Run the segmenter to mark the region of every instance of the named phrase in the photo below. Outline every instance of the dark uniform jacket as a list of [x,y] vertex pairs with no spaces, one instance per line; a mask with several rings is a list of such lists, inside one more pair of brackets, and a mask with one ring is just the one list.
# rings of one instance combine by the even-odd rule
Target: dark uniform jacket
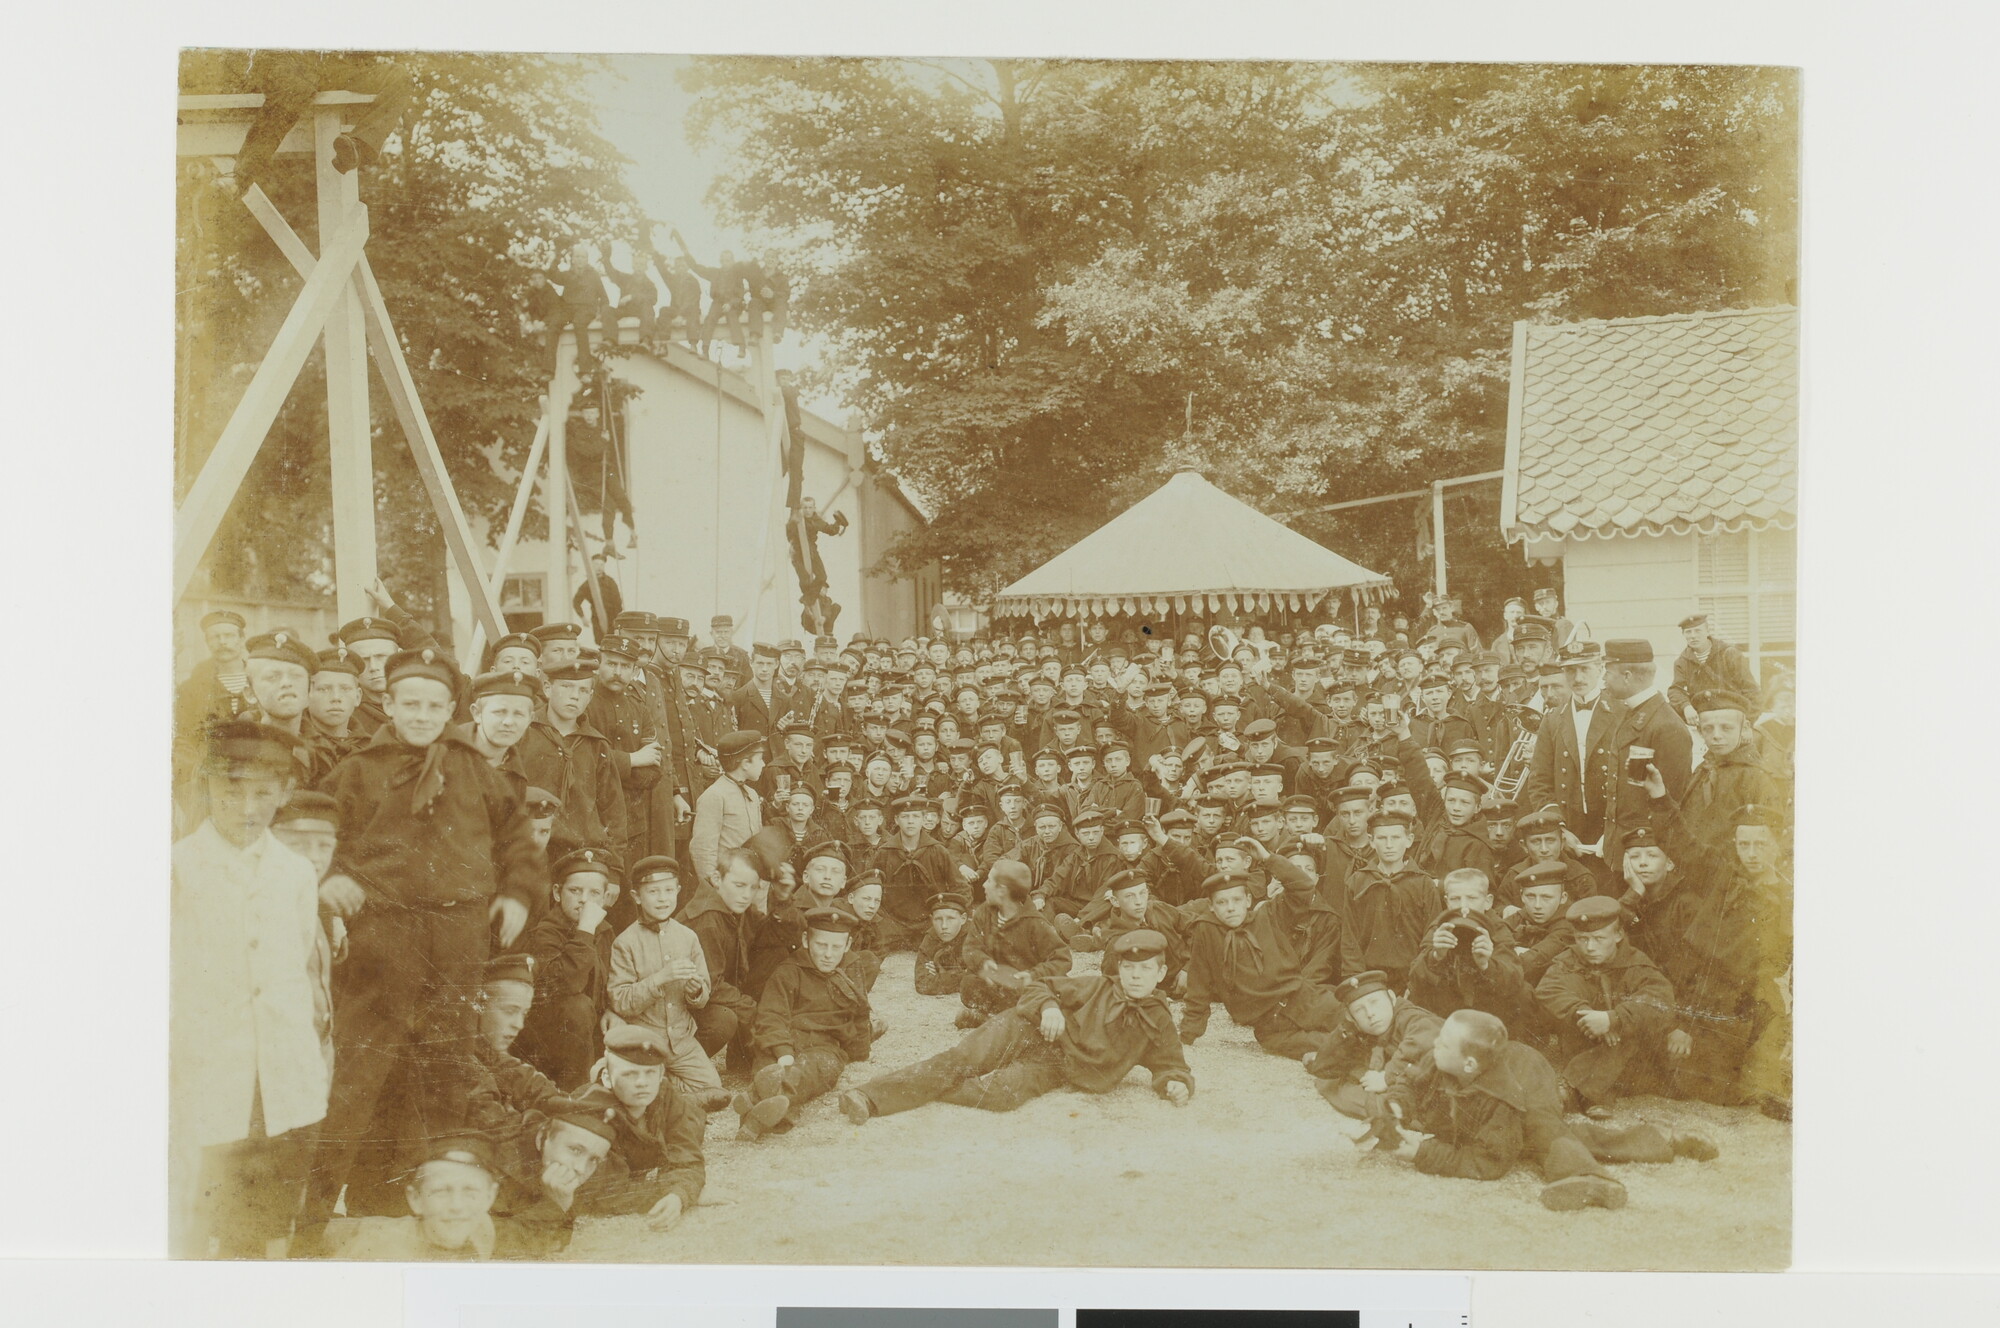
[[1556,1072],[1540,1052],[1523,1042],[1509,1041],[1473,1081],[1464,1083],[1441,1071],[1427,1057],[1417,1075],[1390,1100],[1403,1103],[1405,1119],[1430,1137],[1419,1145],[1413,1162],[1417,1170],[1426,1174],[1497,1181],[1523,1159],[1539,1163],[1553,1140],[1564,1132],[1561,1090]]
[[668,1194],[679,1194],[684,1213],[693,1210],[705,1185],[704,1137],[707,1115],[671,1076],[665,1077],[658,1096],[635,1123],[621,1107],[612,1120],[615,1136],[611,1151],[579,1196],[579,1209],[590,1214],[606,1216],[644,1214]]
[[997,904],[983,903],[976,907],[965,925],[962,949],[967,972],[978,975],[989,959],[1007,972],[1024,972],[1033,977],[1066,975],[1072,962],[1069,945],[1047,917],[1030,907],[1012,918],[1002,919]]
[[695,933],[701,945],[711,984],[710,1003],[739,1004],[752,998],[744,991],[749,978],[749,945],[751,930],[757,921],[753,911],[737,914],[730,912],[712,885],[702,884],[676,919]]
[[792,958],[778,965],[760,996],[753,1037],[759,1064],[816,1049],[832,1049],[848,1062],[868,1059],[872,1042],[870,1006],[862,984],[844,962],[830,974],[820,972],[808,959]]
[[1325,952],[1326,945],[1338,946],[1338,937],[1317,935],[1320,949],[1302,954],[1298,948],[1302,936],[1289,913],[1272,907],[1269,901],[1256,907],[1241,926],[1231,930],[1211,913],[1200,913],[1190,921],[1188,979],[1181,1037],[1190,1044],[1206,1031],[1213,1003],[1221,1000],[1234,1022],[1248,1029],[1281,1008],[1308,985],[1305,975],[1335,972],[1337,960]]
[[1346,920],[1343,934],[1341,968],[1351,974],[1379,968],[1397,978],[1406,973],[1425,937],[1424,924],[1442,909],[1442,897],[1435,880],[1406,863],[1391,876],[1377,862],[1359,866],[1349,873],[1346,884]]
[[966,973],[964,947],[968,929],[963,925],[949,942],[941,941],[934,931],[927,931],[917,946],[914,979],[915,990],[922,995],[954,995],[959,992]]
[[930,897],[962,884],[950,852],[938,841],[926,835],[914,850],[903,848],[899,838],[888,841],[875,850],[870,866],[881,873],[884,882],[882,915],[909,935],[910,940],[928,924]]
[[1555,959],[1536,987],[1534,994],[1546,1013],[1563,1029],[1575,1028],[1575,1014],[1581,1009],[1604,1010],[1611,1014],[1610,1032],[1622,1041],[1659,1039],[1673,1026],[1674,992],[1670,982],[1648,956],[1623,942],[1614,955],[1602,965],[1589,965],[1574,948]]
[[[1676,712],[1682,712],[1694,697],[1705,691],[1720,690],[1735,692],[1745,697],[1754,708],[1759,702],[1760,690],[1747,660],[1736,647],[1711,638],[1707,659],[1696,660],[1690,648],[1675,658],[1672,684],[1668,691],[1669,700]],[[1754,713],[1747,718],[1754,720]]]
[[397,737],[392,726],[385,726],[368,745],[342,762],[330,775],[328,789],[339,805],[342,829],[332,866],[333,873],[348,875],[362,887],[370,903],[408,907],[485,902],[497,895],[510,896],[533,910],[547,888],[548,862],[534,841],[532,825],[521,798],[473,746],[447,732],[428,748],[413,747]]
[[1109,710],[1108,721],[1133,744],[1133,769],[1144,770],[1152,757],[1169,750],[1181,750],[1192,740],[1195,731],[1172,710],[1165,719],[1156,719],[1145,709],[1135,710],[1121,706]]
[[1604,803],[1608,810],[1604,847],[1605,862],[1615,870],[1622,861],[1624,835],[1639,827],[1654,824],[1654,807],[1644,787],[1627,781],[1624,772],[1627,751],[1633,744],[1649,747],[1655,752],[1651,762],[1661,773],[1669,798],[1678,801],[1684,797],[1691,771],[1692,739],[1686,724],[1657,691],[1634,707],[1628,703],[1620,708],[1618,725],[1609,742],[1610,769]]
[[1430,874],[1440,880],[1450,871],[1465,868],[1478,869],[1486,874],[1489,889],[1495,888],[1497,874],[1493,852],[1480,823],[1476,820],[1458,828],[1441,819],[1426,832],[1411,856]]
[[1523,980],[1532,987],[1538,984],[1556,958],[1572,949],[1575,933],[1573,924],[1559,912],[1548,924],[1535,924],[1523,913],[1513,919],[1515,946],[1520,963]]
[[1465,941],[1440,957],[1428,941],[1438,929],[1461,918],[1455,910],[1445,910],[1426,926],[1423,942],[1409,969],[1409,999],[1442,1016],[1461,1009],[1472,1008],[1496,1015],[1513,1028],[1533,1010],[1534,996],[1524,977],[1515,951],[1516,939],[1512,928],[1494,912],[1475,912],[1462,919],[1480,925],[1493,939],[1493,953],[1486,969],[1480,970]]
[[1016,1009],[1033,1024],[1052,1003],[1064,1011],[1064,1030],[1055,1041],[1068,1082],[1087,1092],[1104,1093],[1118,1086],[1135,1067],[1143,1066],[1150,1073],[1153,1090],[1164,1098],[1169,1083],[1180,1082],[1192,1092],[1195,1082],[1186,1064],[1169,1005],[1157,990],[1140,1001],[1129,1000],[1114,977],[1087,974],[1070,977],[1043,977],[1027,983]]
[[1368,1070],[1382,1070],[1389,1084],[1384,1094],[1393,1094],[1406,1087],[1424,1064],[1443,1021],[1438,1015],[1407,998],[1398,997],[1387,1031],[1373,1039],[1361,1032],[1345,1008],[1307,1068],[1314,1077],[1327,1080],[1355,1079]]
[[[596,689],[584,717],[594,731],[609,741],[609,758],[620,783],[627,812],[625,845],[627,853],[657,851],[646,839],[647,820],[643,813],[652,789],[659,784],[672,757],[663,738],[657,733],[651,706],[642,688],[629,687],[623,692]],[[633,767],[629,755],[657,739],[661,739],[661,761],[658,765]]]
[[585,933],[558,907],[551,907],[528,932],[523,949],[534,958],[535,997],[523,1029],[523,1039],[533,1041],[542,1016],[552,1016],[557,1002],[573,996],[589,997],[598,1021],[609,1007],[608,982],[611,969],[611,950],[616,934],[609,921],[601,922],[595,932]]
[[545,722],[533,722],[514,749],[528,784],[554,794],[561,804],[554,828],[554,838],[573,845],[611,848],[622,854],[628,846],[628,808],[609,740],[590,726],[588,716],[580,717],[577,731],[567,737]]
[[1770,771],[1758,739],[1751,737],[1725,757],[1706,752],[1700,765],[1694,768],[1678,804],[1682,831],[1703,851],[1733,854],[1734,832],[1732,818],[1743,806],[1755,804],[1790,812],[1790,793],[1785,783]]
[[305,744],[309,767],[308,781],[312,787],[322,788],[335,766],[366,744],[369,735],[362,734],[354,721],[359,716],[350,716],[347,735],[337,736],[329,732],[308,712],[301,718],[301,736]]
[[774,741],[781,727],[793,717],[796,709],[796,698],[781,678],[773,678],[768,704],[753,682],[746,682],[730,695],[729,700],[734,709],[736,721],[743,729],[755,731]]

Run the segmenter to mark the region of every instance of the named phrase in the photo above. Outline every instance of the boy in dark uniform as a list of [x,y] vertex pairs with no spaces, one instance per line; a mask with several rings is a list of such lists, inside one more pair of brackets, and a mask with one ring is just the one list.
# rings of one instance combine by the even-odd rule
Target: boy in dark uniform
[[330,1216],[361,1141],[377,1135],[377,1101],[385,1082],[400,1065],[413,1070],[417,1118],[429,1138],[450,1134],[464,1107],[473,1038],[472,998],[492,944],[514,946],[547,879],[547,860],[535,842],[521,797],[472,745],[449,732],[461,687],[460,673],[446,655],[428,648],[394,655],[385,666],[390,722],[332,773],[327,786],[339,804],[341,833],[331,873],[319,887],[322,901],[348,924],[348,955],[334,970],[335,1065],[330,1106],[316,1146],[313,1176],[299,1230],[310,1245]]
[[[1237,1024],[1252,1030],[1259,1044],[1271,1053],[1296,1058],[1316,1047],[1340,1016],[1340,1007],[1328,987],[1309,984],[1306,973],[1324,974],[1330,985],[1330,958],[1324,954],[1299,954],[1283,913],[1269,906],[1253,907],[1251,878],[1232,872],[1218,872],[1203,884],[1210,908],[1190,921],[1187,993],[1180,1039],[1191,1046],[1207,1029],[1211,1004],[1219,999]],[[1274,873],[1298,870],[1290,863],[1274,856],[1268,861]]]
[[1389,989],[1384,973],[1367,972],[1351,976],[1334,989],[1344,1013],[1318,1048],[1302,1057],[1319,1093],[1343,1116],[1370,1122],[1383,1115],[1386,1095],[1404,1088],[1428,1055],[1442,1021],[1437,1015]]
[[963,950],[967,972],[959,993],[965,1007],[957,1017],[957,1027],[972,1028],[1016,1003],[1027,980],[1066,974],[1071,966],[1071,950],[1051,921],[1032,905],[1032,876],[1024,863],[1005,858],[994,865],[983,884],[985,902],[976,907],[968,921]]
[[1388,973],[1390,985],[1400,989],[1406,984],[1408,970],[1427,934],[1425,924],[1442,910],[1442,898],[1434,879],[1408,865],[1406,859],[1413,841],[1414,818],[1395,809],[1372,813],[1367,823],[1376,861],[1357,864],[1348,874],[1345,896],[1346,925],[1343,936],[1342,969],[1350,973],[1374,969]]
[[1166,937],[1143,929],[1122,934],[1105,954],[1113,973],[1039,977],[1027,982],[1015,1007],[991,1019],[946,1052],[876,1079],[842,1094],[840,1108],[855,1125],[938,1100],[995,1111],[1012,1110],[1067,1083],[1087,1092],[1105,1093],[1118,1086],[1136,1066],[1149,1071],[1154,1092],[1177,1106],[1190,1101],[1194,1083],[1177,1040],[1170,1008],[1157,989],[1165,973]]
[[704,1137],[707,1117],[699,1104],[666,1074],[669,1051],[657,1031],[624,1024],[607,1034],[600,1083],[616,1099],[617,1108],[608,1119],[614,1130],[612,1147],[595,1182],[584,1194],[583,1212],[605,1216],[645,1214],[650,1231],[667,1231],[694,1207],[705,1184]]
[[1650,959],[1625,941],[1622,909],[1615,899],[1597,896],[1574,903],[1565,915],[1576,930],[1571,950],[1555,959],[1534,991],[1539,1004],[1560,1029],[1564,1082],[1574,1089],[1592,1119],[1608,1119],[1612,1102],[1659,1072],[1675,1011],[1673,987]]
[[757,1067],[750,1092],[735,1103],[742,1120],[739,1139],[755,1140],[775,1129],[788,1128],[804,1104],[834,1088],[848,1063],[868,1059],[874,1034],[868,996],[853,973],[843,968],[856,918],[846,910],[826,907],[805,914],[804,955],[780,962],[767,984],[759,1003],[754,1033]]
[[915,990],[921,995],[944,996],[957,994],[963,984],[966,971],[963,953],[965,923],[971,907],[969,899],[957,893],[942,893],[930,900],[931,929],[919,944],[914,971]]
[[733,849],[723,855],[716,883],[701,885],[677,919],[696,934],[709,974],[710,998],[696,1014],[697,1038],[703,1050],[712,1058],[729,1046],[732,1074],[747,1073],[751,1054],[749,1038],[757,1002],[740,985],[748,981],[750,933],[757,920],[750,912],[760,878],[755,855],[744,849]]
[[1156,932],[1166,939],[1164,958],[1166,969],[1161,981],[1162,990],[1171,995],[1184,988],[1187,957],[1186,922],[1178,908],[1153,898],[1149,881],[1139,870],[1129,869],[1116,873],[1106,884],[1111,903],[1111,910],[1095,930],[1099,945],[1107,950],[1121,935],[1140,930]]
[[1564,826],[1560,811],[1552,804],[1520,818],[1516,824],[1516,836],[1524,852],[1523,859],[1500,880],[1495,896],[1504,905],[1519,904],[1519,883],[1522,875],[1540,864],[1554,862],[1562,865],[1566,891],[1572,900],[1585,898],[1597,893],[1598,879],[1592,869],[1567,850],[1564,837]]
[[1445,910],[1429,924],[1425,944],[1413,961],[1408,975],[1408,995],[1414,1002],[1443,1016],[1462,1008],[1481,1008],[1519,1027],[1534,1006],[1534,993],[1522,977],[1513,931],[1494,909],[1488,876],[1476,868],[1462,868],[1446,875],[1442,887]]
[[1540,1198],[1544,1206],[1559,1212],[1591,1207],[1619,1208],[1627,1201],[1624,1186],[1603,1170],[1602,1162],[1670,1162],[1679,1156],[1704,1161],[1718,1156],[1714,1143],[1696,1134],[1666,1132],[1648,1124],[1614,1129],[1591,1122],[1565,1124],[1560,1082],[1549,1062],[1529,1046],[1509,1040],[1504,1022],[1485,1012],[1468,1010],[1452,1014],[1437,1031],[1429,1059],[1414,1077],[1390,1096],[1391,1108],[1405,1123],[1395,1154],[1426,1174],[1496,1181],[1523,1160],[1539,1165],[1545,1182]]
[[1440,880],[1449,872],[1463,868],[1474,868],[1485,874],[1490,882],[1496,877],[1494,855],[1478,816],[1479,803],[1484,791],[1481,781],[1474,775],[1451,773],[1444,778],[1441,787],[1442,818],[1426,833],[1417,861],[1423,870]]
[[1568,893],[1570,865],[1558,859],[1535,864],[1515,877],[1520,907],[1504,910],[1515,931],[1515,946],[1524,979],[1531,987],[1539,983],[1553,961],[1572,947],[1575,927],[1564,915],[1571,900]]
[[529,933],[525,948],[534,961],[535,999],[516,1045],[516,1054],[568,1090],[584,1083],[598,1055],[603,1019],[609,1007],[608,987],[612,947],[618,931],[608,920],[608,910],[619,891],[620,865],[600,848],[577,848],[564,855],[553,867],[552,906]]

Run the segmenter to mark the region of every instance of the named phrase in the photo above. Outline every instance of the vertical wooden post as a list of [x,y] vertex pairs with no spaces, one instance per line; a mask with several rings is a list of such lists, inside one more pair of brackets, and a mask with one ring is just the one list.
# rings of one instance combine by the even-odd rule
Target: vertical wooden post
[[543,490],[543,500],[549,527],[544,595],[544,622],[551,623],[571,621],[568,539],[569,478],[566,455],[566,420],[576,387],[575,372],[576,348],[574,336],[581,333],[563,332],[556,350],[556,366],[549,397],[549,420],[547,433],[548,471]]
[[[324,338],[337,612],[343,622],[371,613],[366,587],[378,576],[366,335],[359,294],[350,281],[326,321]],[[341,174],[332,165],[333,144],[342,129],[340,107],[316,109],[314,116],[319,250],[325,255],[343,220],[358,203],[358,171]]]
[[1434,589],[1440,596],[1447,592],[1447,568],[1445,544],[1444,505],[1444,483],[1436,480],[1432,486],[1432,506]]

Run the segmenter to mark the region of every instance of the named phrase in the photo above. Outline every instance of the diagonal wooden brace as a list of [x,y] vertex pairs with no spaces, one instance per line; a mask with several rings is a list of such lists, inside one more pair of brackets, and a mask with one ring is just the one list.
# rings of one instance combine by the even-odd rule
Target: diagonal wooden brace
[[[474,603],[475,615],[489,640],[505,635],[499,600],[500,575],[490,581],[478,562],[476,546],[443,462],[375,278],[364,256],[358,262],[355,280],[361,296],[368,339],[373,356],[444,531],[449,552]],[[317,264],[310,251],[260,190],[253,187],[245,196],[245,203],[281,252],[302,276],[310,276]]]
[[367,208],[356,205],[315,266],[214,447],[176,512],[173,579],[174,600],[182,598],[238,491],[260,447],[358,263],[368,235]]
[[359,287],[368,342],[388,395],[442,527],[447,548],[467,593],[472,597],[475,616],[491,641],[506,633],[498,594],[486,579],[472,531],[462,509],[426,415],[374,274],[363,256],[354,276]]

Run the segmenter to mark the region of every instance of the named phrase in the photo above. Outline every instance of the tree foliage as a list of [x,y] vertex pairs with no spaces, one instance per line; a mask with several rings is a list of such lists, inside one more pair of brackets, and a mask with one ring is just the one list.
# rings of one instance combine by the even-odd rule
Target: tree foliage
[[[553,264],[559,243],[628,233],[638,215],[621,173],[624,160],[599,133],[588,84],[600,67],[593,61],[544,56],[412,54],[395,57],[411,67],[419,95],[396,144],[363,176],[362,197],[370,212],[369,255],[449,471],[468,515],[502,521],[530,441],[551,361],[539,337],[524,334],[531,269]],[[240,205],[216,206],[212,167],[196,162],[183,164],[177,270],[180,363],[176,469],[182,491],[191,482],[298,292],[300,280]],[[210,552],[209,581],[220,590],[277,598],[311,597],[330,588],[331,548],[323,362],[317,351],[289,398]],[[442,535],[377,378],[371,382],[380,565],[412,607],[442,619]],[[265,190],[306,242],[317,249],[312,168],[303,158],[281,157]],[[225,91],[240,69],[241,53],[198,52],[184,58],[183,88]]]
[[[1790,302],[1796,261],[1795,80],[1790,71],[1751,68],[871,61],[867,60],[700,60],[683,78],[699,96],[692,134],[731,153],[714,195],[724,221],[750,231],[802,274],[796,319],[829,346],[826,379],[867,421],[879,455],[937,516],[891,554],[905,568],[939,558],[950,587],[989,593],[1066,546],[1191,462],[1266,511],[1397,491],[1501,464],[1512,322],[1638,315]],[[1409,585],[1422,581],[1411,505],[1389,504],[1348,515],[1299,517],[1297,527]],[[1515,590],[1532,574],[1499,545],[1496,493],[1455,494],[1446,528],[1455,585]]]

